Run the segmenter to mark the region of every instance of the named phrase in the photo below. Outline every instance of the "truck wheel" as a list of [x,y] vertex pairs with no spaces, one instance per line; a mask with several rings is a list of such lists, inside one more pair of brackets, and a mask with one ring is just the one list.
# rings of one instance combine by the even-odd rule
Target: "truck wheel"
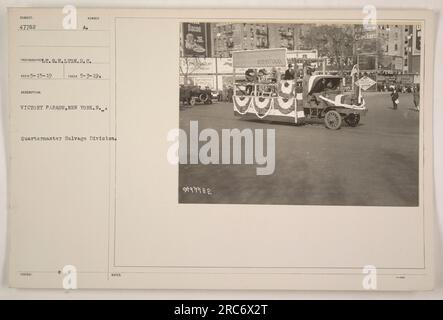
[[358,124],[360,120],[360,115],[358,114],[350,114],[344,118],[345,122],[350,126],[352,127],[356,127]]
[[340,128],[342,120],[341,115],[335,110],[329,110],[325,115],[324,121],[327,128],[332,130],[336,130]]

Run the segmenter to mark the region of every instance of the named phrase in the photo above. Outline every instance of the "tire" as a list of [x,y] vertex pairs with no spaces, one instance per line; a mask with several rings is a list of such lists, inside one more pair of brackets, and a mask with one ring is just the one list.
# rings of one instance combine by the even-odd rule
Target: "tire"
[[350,114],[344,118],[345,122],[350,126],[352,127],[356,127],[358,124],[360,120],[360,114]]
[[342,118],[340,114],[335,110],[328,110],[330,111],[326,112],[324,120],[325,124],[325,125],[328,129],[335,130],[339,129],[341,126]]
[[204,93],[201,93],[198,97],[201,102],[205,104],[208,104],[209,97],[208,94]]

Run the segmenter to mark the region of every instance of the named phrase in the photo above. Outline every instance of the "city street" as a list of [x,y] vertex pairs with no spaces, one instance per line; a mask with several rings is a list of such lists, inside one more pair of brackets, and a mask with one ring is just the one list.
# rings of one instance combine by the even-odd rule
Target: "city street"
[[[180,165],[179,182],[179,198],[182,203],[278,204],[309,205],[397,206],[418,206],[419,155],[419,112],[415,111],[412,94],[400,94],[400,102],[398,110],[393,110],[390,93],[364,93],[366,104],[369,110],[356,128],[350,127],[343,123],[342,128],[334,131],[325,128],[323,121],[315,120],[299,126],[261,121],[246,121],[234,117],[232,104],[224,102],[215,103],[211,105],[198,105],[180,110],[180,127],[188,132],[190,121],[198,120],[199,131],[211,127],[220,133],[221,129],[276,129],[275,173],[267,176],[256,176],[256,165]],[[182,192],[184,186],[193,186],[211,189],[212,195]]]

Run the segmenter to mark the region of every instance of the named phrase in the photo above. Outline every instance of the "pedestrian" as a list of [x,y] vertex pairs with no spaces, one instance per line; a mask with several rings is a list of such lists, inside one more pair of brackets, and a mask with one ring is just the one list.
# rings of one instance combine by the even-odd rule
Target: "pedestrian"
[[288,68],[285,72],[284,79],[287,80],[294,80],[295,78],[295,72],[293,64],[289,63],[291,64],[288,64]]
[[420,109],[419,102],[420,104],[420,88],[418,83],[413,91],[413,99],[416,110],[419,111]]
[[397,110],[397,109],[399,102],[399,96],[398,92],[396,88],[394,88],[392,94],[391,92],[391,97],[393,104],[393,109],[396,110]]
[[230,86],[229,85],[228,90],[227,96],[228,102],[232,102],[233,100],[234,90],[232,86]]

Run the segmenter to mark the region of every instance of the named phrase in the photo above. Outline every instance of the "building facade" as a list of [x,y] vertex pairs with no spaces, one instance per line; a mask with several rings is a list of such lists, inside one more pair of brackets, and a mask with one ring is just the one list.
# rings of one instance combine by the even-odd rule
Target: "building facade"
[[243,23],[239,24],[225,23],[215,23],[211,25],[211,31],[213,42],[213,49],[212,56],[221,58],[224,57],[226,58],[231,56],[232,51],[243,50],[249,50],[269,48],[268,28],[268,24],[255,24]]
[[269,44],[270,48],[286,48],[289,50],[294,50],[296,41],[295,30],[295,25],[285,24],[270,24],[268,27]]
[[300,24],[259,24],[215,23],[211,25],[212,49],[213,57],[231,57],[232,51],[241,50],[248,50],[272,48],[286,48],[290,51],[299,50],[308,50],[313,48],[304,45],[304,40],[307,33],[312,26]]

